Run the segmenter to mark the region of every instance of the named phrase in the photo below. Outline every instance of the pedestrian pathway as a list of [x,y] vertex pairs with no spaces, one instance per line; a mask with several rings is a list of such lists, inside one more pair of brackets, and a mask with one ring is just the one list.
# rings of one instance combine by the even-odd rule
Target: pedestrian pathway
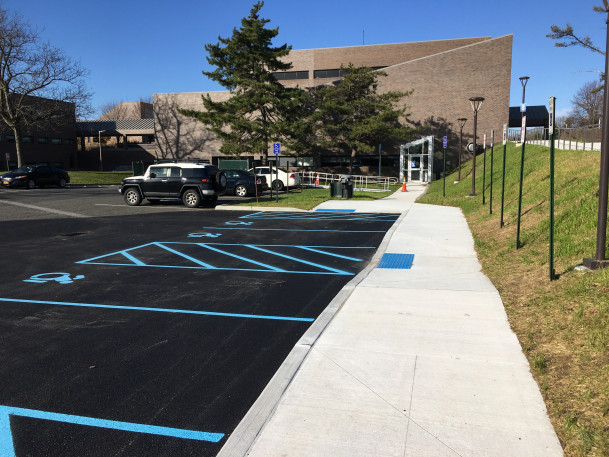
[[[363,456],[485,456],[561,456],[562,449],[547,416],[545,405],[515,335],[511,330],[498,292],[481,270],[470,231],[460,209],[413,203],[426,187],[409,185],[407,190],[375,202],[327,201],[317,209],[353,209],[357,212],[400,212],[401,216],[388,233],[371,264],[348,284],[300,341],[251,411],[218,455],[247,455],[255,457],[294,456],[354,457]],[[377,264],[384,253],[414,255],[411,268],[378,268]]]

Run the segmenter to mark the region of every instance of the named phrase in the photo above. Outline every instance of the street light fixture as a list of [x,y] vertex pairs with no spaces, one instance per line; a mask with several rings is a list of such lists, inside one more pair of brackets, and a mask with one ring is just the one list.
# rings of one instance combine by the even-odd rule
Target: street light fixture
[[462,145],[463,129],[465,124],[467,120],[467,118],[460,118],[456,120],[458,120],[460,128],[460,140],[459,144],[458,161],[458,181],[462,180],[461,179],[461,163]]
[[521,156],[520,178],[519,189],[518,211],[517,224],[517,228],[516,247],[518,250],[521,246],[520,241],[520,227],[522,200],[523,175],[525,151],[526,135],[526,116],[525,93],[526,84],[530,78],[527,76],[523,76],[519,78],[523,88],[522,97],[522,102],[521,111],[522,115],[521,138],[522,147]]
[[475,190],[475,173],[477,145],[476,146],[477,138],[477,115],[480,108],[482,104],[485,99],[479,96],[469,98],[474,114],[474,123],[473,134],[474,138],[473,145],[472,182],[472,191],[470,195],[472,197],[476,195]]

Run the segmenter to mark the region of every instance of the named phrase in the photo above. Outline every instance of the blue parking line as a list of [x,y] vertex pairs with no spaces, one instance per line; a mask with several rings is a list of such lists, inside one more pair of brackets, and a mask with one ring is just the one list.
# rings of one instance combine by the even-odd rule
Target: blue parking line
[[291,321],[304,322],[313,322],[314,318],[303,318],[280,316],[246,314],[232,313],[221,313],[217,312],[177,309],[157,308],[115,305],[111,305],[84,303],[80,303],[40,300],[17,299],[9,298],[0,298],[0,302],[7,302],[26,303],[81,307],[113,309],[142,311],[161,312],[183,314],[202,315],[224,317],[232,317],[256,319]]
[[354,213],[355,211],[355,209],[333,209],[327,208],[329,209],[318,209],[314,211],[319,212],[335,212],[350,213]]
[[379,230],[330,230],[318,229],[320,230],[312,229],[286,229],[282,228],[278,229],[274,229],[266,228],[266,229],[243,227],[245,228],[237,227],[202,227],[203,229],[212,230],[238,230],[261,231],[269,231],[302,232],[323,232],[346,233],[384,233],[387,231]]
[[17,416],[65,423],[132,432],[164,436],[185,439],[217,443],[226,435],[223,433],[214,433],[158,426],[117,421],[42,411],[30,409],[6,406],[0,405],[0,457],[15,457],[15,453],[12,433],[10,425],[10,416]]
[[321,212],[258,212],[240,216],[239,219],[260,219],[275,220],[279,219],[298,220],[324,220],[347,221],[364,221],[379,222],[383,221],[394,222],[399,216],[399,214],[386,213],[371,213]]

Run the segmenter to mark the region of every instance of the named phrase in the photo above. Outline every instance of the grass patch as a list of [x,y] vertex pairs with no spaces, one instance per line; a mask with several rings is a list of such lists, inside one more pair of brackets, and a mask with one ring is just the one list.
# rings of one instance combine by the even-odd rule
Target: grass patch
[[70,179],[70,184],[75,185],[116,185],[120,184],[122,179],[133,175],[132,171],[120,172],[107,172],[85,171],[69,171]]
[[462,166],[462,181],[453,185],[454,175],[447,176],[446,197],[442,197],[442,181],[434,182],[419,202],[460,207],[467,218],[483,270],[500,292],[512,328],[517,335],[545,401],[552,422],[567,456],[609,456],[609,269],[585,273],[576,272],[573,267],[595,253],[600,153],[596,151],[570,151],[556,150],[555,203],[555,254],[554,265],[560,279],[549,281],[549,148],[536,145],[526,145],[521,224],[521,249],[516,249],[516,234],[521,146],[509,143],[506,149],[506,164],[504,210],[504,227],[500,228],[502,163],[503,145],[494,148],[492,214],[490,214],[490,151],[487,151],[486,204],[482,204],[483,157],[479,156],[476,163],[476,197],[466,197],[471,191],[471,160]]

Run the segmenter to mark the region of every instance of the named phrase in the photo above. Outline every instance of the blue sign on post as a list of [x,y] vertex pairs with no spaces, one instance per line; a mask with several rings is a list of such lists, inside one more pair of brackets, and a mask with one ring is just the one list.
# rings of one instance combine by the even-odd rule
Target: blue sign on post
[[447,136],[444,136],[443,139],[443,148],[447,148]]
[[276,155],[280,155],[281,150],[281,146],[279,142],[274,142],[273,145],[273,154]]

